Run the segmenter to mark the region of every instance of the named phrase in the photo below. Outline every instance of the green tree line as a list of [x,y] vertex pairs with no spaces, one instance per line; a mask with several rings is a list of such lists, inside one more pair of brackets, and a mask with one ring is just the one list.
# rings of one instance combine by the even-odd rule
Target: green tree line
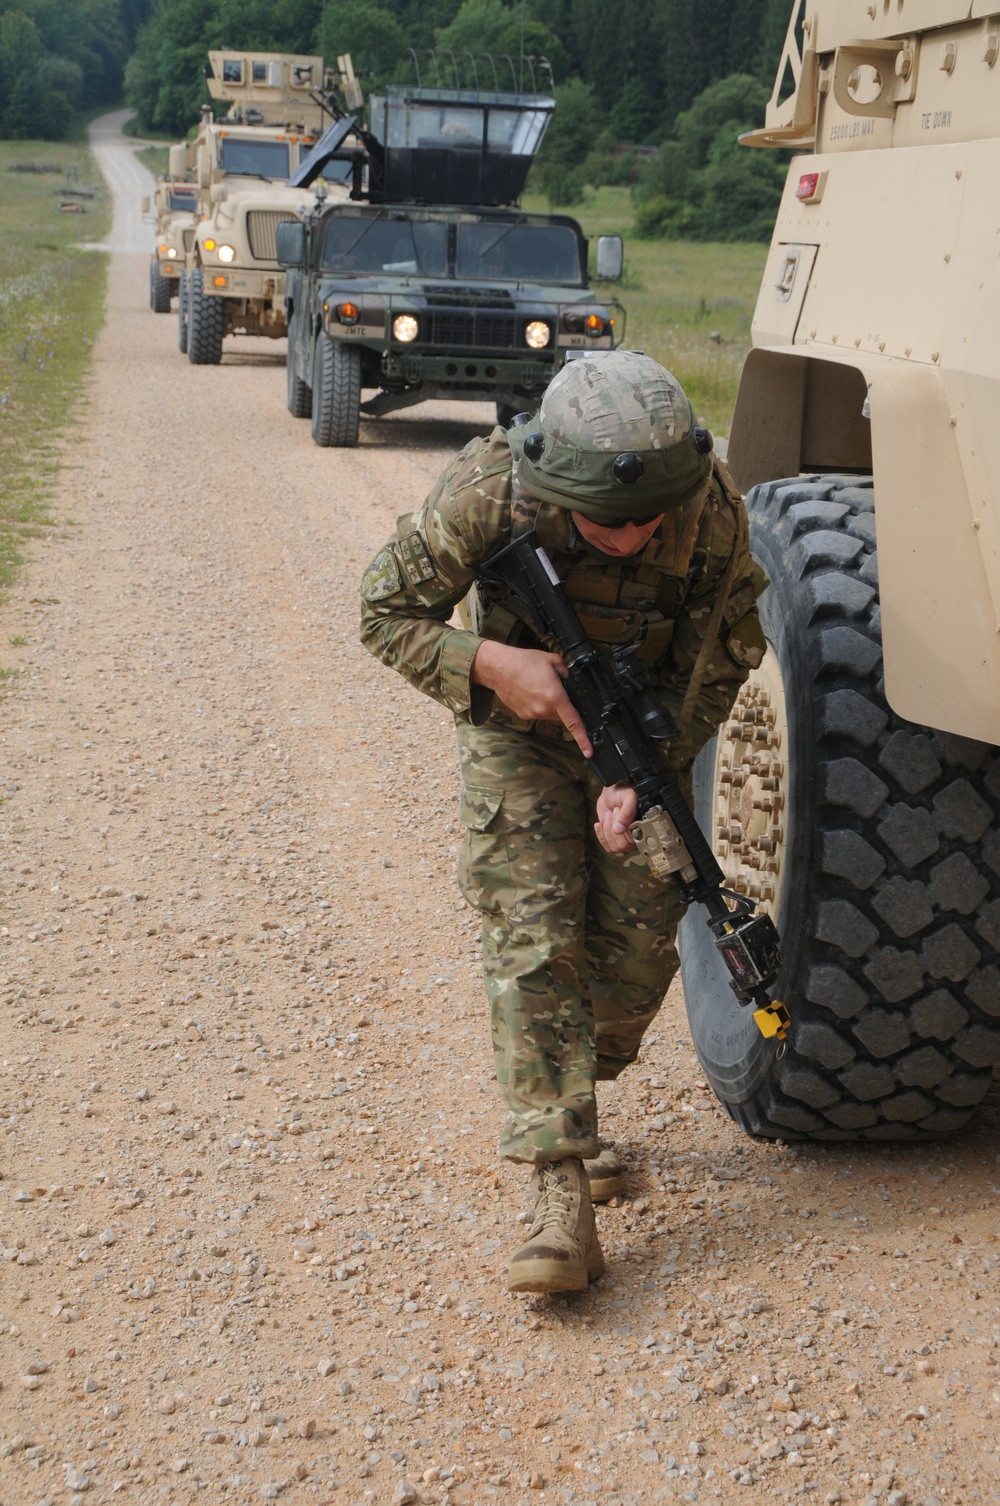
[[124,68],[150,11],[150,0],[0,0],[0,138],[63,139],[75,113],[120,101]]
[[0,0],[0,135],[60,135],[74,109],[105,103],[123,90],[142,130],[182,137],[189,132],[205,99],[205,52],[212,47],[319,53],[329,60],[348,51],[367,90],[395,78],[410,48],[425,69],[434,68],[426,54],[432,49],[461,63],[469,53],[510,57],[512,77],[524,55],[548,60],[558,105],[529,185],[558,205],[580,203],[589,184],[628,183],[635,195],[638,233],[699,238],[766,239],[780,193],[784,165],[774,155],[737,148],[737,136],[762,122],[791,8],[791,0],[557,0],[15,0],[16,8]]

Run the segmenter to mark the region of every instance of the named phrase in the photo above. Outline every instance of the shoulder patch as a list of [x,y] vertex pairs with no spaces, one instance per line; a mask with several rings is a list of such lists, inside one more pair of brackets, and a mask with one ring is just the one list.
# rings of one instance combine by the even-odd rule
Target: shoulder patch
[[398,548],[403,568],[411,586],[415,588],[423,583],[435,578],[437,572],[423,537],[419,531],[415,531],[399,540]]
[[400,590],[401,584],[399,569],[394,550],[391,546],[386,546],[378,552],[366,570],[362,579],[361,589],[362,597],[369,602],[378,601],[395,594]]

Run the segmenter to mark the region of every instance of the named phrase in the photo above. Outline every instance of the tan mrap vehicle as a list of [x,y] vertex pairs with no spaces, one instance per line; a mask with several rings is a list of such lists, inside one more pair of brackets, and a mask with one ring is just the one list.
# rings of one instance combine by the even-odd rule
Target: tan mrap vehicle
[[152,203],[148,195],[142,198],[142,212],[145,217],[155,216],[156,239],[150,262],[150,307],[154,313],[170,313],[171,297],[177,293],[187,253],[193,245],[197,213],[197,195],[195,187],[190,181],[174,181],[162,177],[157,183]]
[[735,1119],[753,1135],[828,1140],[924,1140],[960,1129],[988,1088],[1000,1050],[1000,505],[1000,219],[995,190],[1000,164],[1000,17],[979,0],[806,0],[795,4],[777,84],[763,128],[744,139],[749,146],[795,148],[764,274],[730,436],[729,465],[747,496],[753,552],[772,580],[760,604],[770,650],[696,774],[698,812],[734,888],[767,904],[778,924],[786,961],[778,989],[794,1019],[787,1050],[764,1041],[713,968],[702,923],[684,924],[684,986],[697,1049],[709,1080]]
[[[310,149],[328,119],[323,104],[324,71],[321,57],[211,50],[208,86],[212,98],[230,102],[228,115],[217,122],[206,105],[194,147],[194,171],[199,217],[192,246],[187,255],[179,300],[179,344],[193,364],[219,364],[225,335],[240,334],[282,338],[286,333],[284,306],[285,277],[274,255],[277,224],[298,218],[303,207],[313,208],[313,195],[285,184]],[[171,148],[171,167],[180,166],[184,146]],[[328,184],[327,194],[349,193],[345,185]]]

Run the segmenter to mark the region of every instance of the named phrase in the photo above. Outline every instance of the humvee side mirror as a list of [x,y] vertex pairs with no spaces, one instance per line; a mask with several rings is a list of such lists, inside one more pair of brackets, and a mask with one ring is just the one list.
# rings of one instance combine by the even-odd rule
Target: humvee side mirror
[[150,213],[150,199],[148,195],[143,195],[141,201],[141,211],[144,216]]
[[596,276],[605,280],[617,280],[621,277],[623,269],[623,242],[620,235],[606,235],[598,237]]
[[299,221],[283,221],[278,224],[276,234],[276,257],[280,265],[285,268],[302,266],[305,259],[305,226]]

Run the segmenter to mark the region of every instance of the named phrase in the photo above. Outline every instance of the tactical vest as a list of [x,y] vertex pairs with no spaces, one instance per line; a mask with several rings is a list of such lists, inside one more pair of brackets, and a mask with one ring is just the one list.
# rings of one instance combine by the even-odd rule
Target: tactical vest
[[[594,555],[571,545],[576,531],[566,510],[529,496],[515,486],[511,501],[511,539],[535,530],[587,632],[596,644],[613,648],[638,642],[637,656],[653,669],[666,657],[676,620],[690,585],[690,570],[702,516],[710,498],[707,491],[681,508],[670,509],[643,553],[623,561]],[[483,637],[528,648],[551,648],[539,642],[526,611],[511,592],[493,584],[476,583],[467,599],[472,629]],[[738,499],[724,473],[714,476],[716,486]]]
[[[723,465],[716,464],[711,488],[679,508],[668,510],[655,535],[638,556],[623,560],[589,554],[575,538],[576,532],[568,510],[528,496],[512,481],[511,539],[535,529],[589,637],[601,648],[637,644],[636,655],[653,671],[654,679],[669,650],[675,626],[691,584],[691,566],[702,518],[713,490],[739,502],[740,496]],[[500,584],[476,582],[466,599],[470,625],[479,635],[521,647],[555,648],[539,640],[521,603]],[[497,700],[489,720],[518,728],[568,737],[562,726],[530,723],[517,717]]]

